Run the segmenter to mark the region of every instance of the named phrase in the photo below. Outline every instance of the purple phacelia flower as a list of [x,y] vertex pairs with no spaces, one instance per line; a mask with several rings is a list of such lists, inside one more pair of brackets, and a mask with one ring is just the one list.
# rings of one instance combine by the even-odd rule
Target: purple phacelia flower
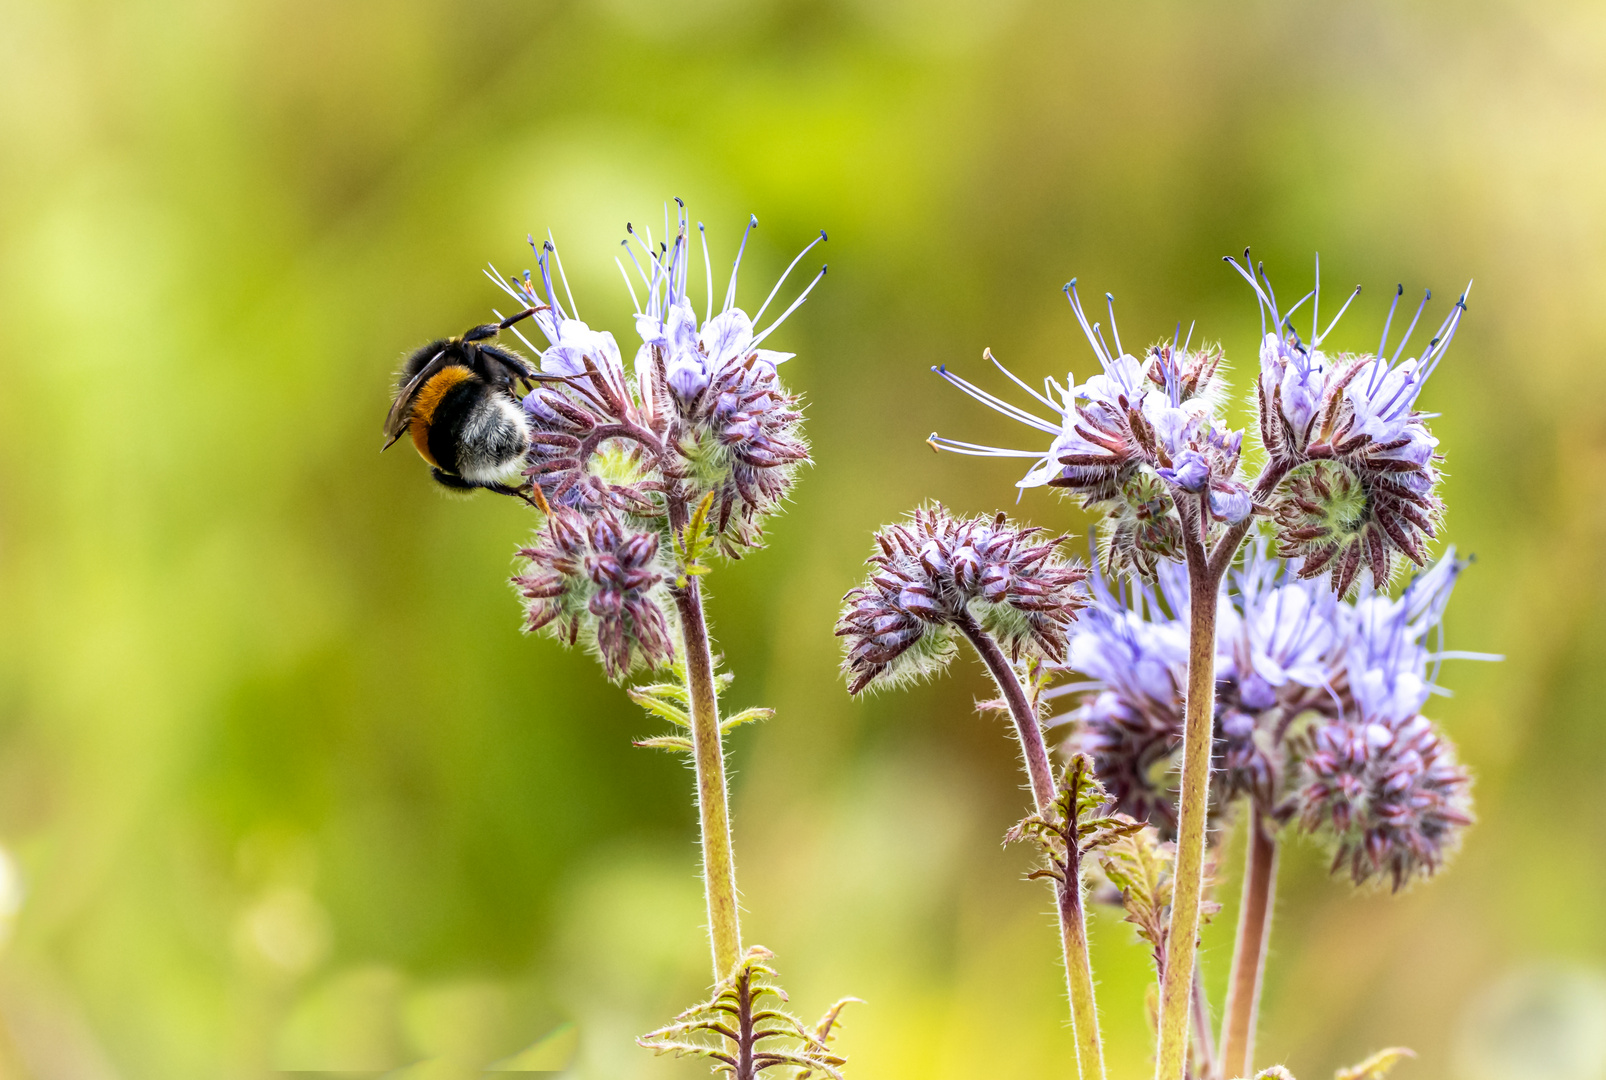
[[1026,651],[1056,662],[1065,658],[1068,630],[1085,600],[1080,590],[1087,570],[1056,555],[1063,538],[1041,539],[1041,529],[1011,525],[1002,513],[992,517],[955,518],[939,505],[915,510],[907,521],[885,527],[874,536],[879,550],[867,562],[874,568],[867,582],[849,592],[835,633],[845,639],[844,672],[855,695],[874,683],[893,684],[936,674],[951,660],[956,649],[955,634],[985,632],[1017,659]]
[[775,368],[794,354],[762,348],[763,342],[804,302],[825,269],[762,331],[754,328],[798,263],[825,233],[798,254],[752,319],[735,301],[746,232],[717,315],[705,238],[702,249],[708,293],[701,322],[688,290],[691,263],[690,220],[680,210],[672,242],[654,245],[651,237],[631,227],[621,268],[636,304],[635,326],[641,341],[629,375],[612,334],[595,331],[575,317],[566,282],[567,311],[554,286],[553,269],[563,270],[550,241],[536,249],[540,276],[498,282],[518,303],[544,306],[534,320],[550,344],[539,353],[542,384],[523,401],[533,428],[529,470],[549,502],[590,512],[604,508],[639,517],[662,516],[667,500],[693,505],[712,495],[711,520],[723,548],[730,554],[760,542],[762,518],[775,510],[790,488],[796,468],[808,460],[797,399],[782,387]]
[[1186,587],[1174,563],[1160,567],[1159,589],[1133,587],[1129,595],[1114,588],[1102,573],[1093,574],[1089,587],[1090,598],[1072,634],[1064,667],[1085,677],[1086,681],[1055,687],[1044,695],[1050,698],[1076,693],[1081,702],[1068,716],[1074,725],[1067,753],[1086,753],[1093,759],[1095,771],[1109,792],[1117,810],[1155,825],[1166,836],[1174,835],[1177,823],[1173,759],[1183,737],[1183,690],[1187,658],[1187,625],[1178,613],[1186,611]]
[[596,652],[609,678],[618,681],[640,667],[658,667],[674,658],[668,620],[659,598],[668,572],[658,563],[659,533],[632,529],[619,517],[606,509],[588,518],[570,507],[553,507],[532,545],[518,552],[529,564],[512,582],[526,602],[526,632],[548,628],[572,645],[583,637]]
[[1055,416],[1048,420],[983,390],[942,367],[934,369],[950,383],[1003,414],[1052,437],[1048,452],[1008,450],[933,436],[932,446],[964,454],[1033,458],[1036,463],[1018,483],[1021,489],[1046,484],[1080,496],[1085,507],[1105,510],[1103,560],[1109,571],[1132,570],[1151,580],[1160,561],[1181,559],[1186,528],[1207,533],[1214,524],[1242,522],[1254,506],[1238,473],[1242,435],[1219,428],[1214,414],[1221,354],[1217,348],[1190,349],[1176,339],[1151,346],[1143,361],[1123,351],[1111,308],[1112,349],[1106,344],[1100,327],[1087,319],[1073,282],[1066,286],[1066,294],[1103,370],[1080,385],[1045,380],[1044,393],[1037,392],[985,354],[1012,381]]
[[1390,358],[1385,358],[1389,329],[1403,286],[1397,289],[1377,354],[1326,354],[1319,347],[1348,306],[1348,301],[1323,332],[1319,323],[1319,262],[1316,289],[1305,298],[1313,302],[1311,341],[1305,343],[1293,329],[1290,316],[1305,300],[1283,313],[1262,267],[1250,267],[1246,252],[1244,264],[1228,260],[1254,288],[1265,322],[1257,387],[1261,436],[1277,486],[1270,501],[1281,554],[1301,560],[1300,576],[1328,575],[1335,592],[1346,593],[1364,566],[1378,587],[1387,586],[1400,554],[1423,566],[1428,543],[1437,533],[1443,509],[1437,493],[1436,442],[1416,404],[1421,389],[1449,347],[1466,307],[1464,292],[1420,357],[1401,360],[1429,294]]

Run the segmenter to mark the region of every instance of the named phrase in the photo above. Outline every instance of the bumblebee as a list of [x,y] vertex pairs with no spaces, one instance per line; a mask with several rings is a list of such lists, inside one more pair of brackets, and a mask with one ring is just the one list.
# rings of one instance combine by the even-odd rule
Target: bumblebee
[[443,486],[458,490],[484,489],[520,497],[544,508],[538,485],[527,491],[504,483],[520,474],[532,431],[515,388],[536,381],[540,375],[515,353],[492,342],[499,332],[542,309],[532,307],[497,322],[477,326],[456,337],[429,342],[407,357],[399,374],[397,390],[383,429],[386,450],[407,433],[430,468],[432,477]]

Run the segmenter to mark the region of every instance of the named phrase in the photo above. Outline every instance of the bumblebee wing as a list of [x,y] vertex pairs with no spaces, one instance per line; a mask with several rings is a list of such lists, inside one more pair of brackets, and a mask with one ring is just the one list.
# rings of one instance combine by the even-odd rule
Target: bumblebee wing
[[386,438],[385,449],[393,444],[405,430],[410,406],[419,389],[428,378],[445,366],[446,349],[441,349],[398,391],[383,426],[383,433]]

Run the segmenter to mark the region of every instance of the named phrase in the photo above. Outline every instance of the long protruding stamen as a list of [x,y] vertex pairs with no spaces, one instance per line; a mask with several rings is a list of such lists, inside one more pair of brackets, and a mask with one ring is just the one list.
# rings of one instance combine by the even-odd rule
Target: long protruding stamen
[[1191,341],[1191,337],[1196,325],[1196,320],[1190,322],[1189,330],[1182,347],[1183,353],[1187,353]]
[[706,236],[706,231],[702,222],[698,222],[698,229],[701,239],[705,267],[706,303],[705,310],[705,322],[712,318],[712,305],[713,301],[712,282],[712,269]]
[[740,264],[745,252],[745,247],[752,229],[756,227],[758,223],[755,215],[750,215],[749,223],[744,231],[737,255],[735,259],[723,307],[722,312],[730,310],[734,305]]
[[[627,238],[621,241],[621,245],[625,248],[638,272],[648,293],[649,298],[646,313],[651,314],[657,314],[653,309],[654,290],[656,275],[649,275],[637,257],[635,251],[630,245],[629,241],[632,237],[641,243],[640,237],[635,233],[632,224],[626,223]],[[651,254],[649,250],[648,257],[651,262]]]
[[1328,336],[1353,302],[1361,293],[1362,286],[1358,284],[1344,304],[1330,322],[1326,331],[1312,341],[1312,348],[1318,347],[1322,341]]
[[1319,252],[1315,252],[1314,287],[1312,291],[1313,303],[1312,343],[1313,350],[1319,343],[1319,303],[1320,281],[1320,261]]
[[580,316],[564,271],[562,262],[550,230],[549,229],[547,244],[548,249],[550,250],[570,306],[569,310],[573,318],[579,320]]
[[488,263],[487,268],[481,271],[505,293],[514,300],[523,304],[527,303],[526,298],[522,297],[516,289],[507,282],[492,263]]
[[1113,310],[1113,294],[1106,291],[1107,308],[1111,324],[1112,332],[1115,342],[1117,355],[1124,355],[1125,351],[1120,340],[1116,319]]
[[1473,283],[1469,281],[1467,288],[1463,292],[1444,323],[1429,350],[1425,351],[1421,359],[1424,369],[1420,375],[1424,381],[1435,369],[1456,334],[1462,317],[1466,309],[1466,297],[1470,292]]
[[1105,355],[1114,356],[1118,354],[1110,354],[1108,347],[1103,338],[1100,324],[1096,322],[1093,325],[1093,331],[1098,340],[1100,346]]
[[1263,339],[1267,331],[1266,311],[1270,308],[1273,318],[1273,326],[1279,325],[1281,320],[1277,318],[1274,304],[1263,289],[1253,272],[1253,265],[1250,261],[1250,249],[1246,248],[1244,254],[1244,264],[1240,265],[1234,256],[1224,256],[1223,260],[1234,268],[1254,290],[1260,308],[1262,325],[1261,334]]
[[544,244],[538,247],[532,236],[528,236],[527,240],[536,253],[536,260],[540,273],[548,304],[553,310],[554,316],[560,321],[565,317],[556,298],[551,272],[549,253],[550,249]]
[[948,371],[945,365],[938,365],[930,369],[935,373],[967,394],[1016,421],[1055,436],[1061,434],[1060,428],[1031,414],[1020,408],[977,387],[966,380]]
[[[1264,262],[1260,261],[1256,266],[1256,271],[1263,282],[1270,301],[1274,319],[1280,326],[1284,317],[1279,315],[1274,288],[1265,269]],[[1246,248],[1246,262],[1249,253]]]
[[769,305],[778,293],[792,271],[805,255],[821,242],[826,242],[828,238],[826,232],[822,229],[818,238],[814,240],[798,253],[783,273],[752,319],[754,325],[758,322]]
[[822,266],[816,276],[802,292],[772,324],[753,338],[751,344],[754,348],[772,333],[793,313],[803,304],[813,290],[827,273],[828,264]]
[[1386,318],[1377,355],[1378,361],[1383,359],[1390,328],[1398,303],[1404,292],[1403,283],[1399,283]]
[[971,456],[1046,459],[1047,455],[1035,450],[1014,450],[971,443],[940,436],[934,432],[925,441],[935,449]]
[[642,309],[631,280],[621,261],[616,257],[614,261],[619,269],[632,299],[635,311],[638,315],[642,313]]
[[1415,329],[1427,302],[1431,299],[1431,290],[1427,289],[1421,302],[1396,351],[1390,359],[1390,366],[1397,362],[1406,348],[1410,338]]
[[1108,367],[1112,361],[1101,341],[1095,334],[1093,329],[1085,315],[1077,291],[1077,279],[1073,278],[1063,287],[1084,334],[1100,360],[1102,365]]
[[1038,392],[1018,378],[995,358],[989,348],[984,348],[983,357],[994,364],[1004,375],[1023,389],[1036,400],[1062,416],[1066,413],[1064,408]]

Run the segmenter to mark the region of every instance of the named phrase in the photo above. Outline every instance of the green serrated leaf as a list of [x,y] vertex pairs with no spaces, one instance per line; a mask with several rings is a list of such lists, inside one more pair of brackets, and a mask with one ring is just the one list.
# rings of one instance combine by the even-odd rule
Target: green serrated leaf
[[651,737],[637,741],[633,744],[639,747],[663,749],[675,752],[694,753],[694,747],[692,741],[688,738],[680,736],[667,735]]
[[744,724],[765,720],[774,715],[774,709],[753,707],[745,709],[722,721],[720,727],[721,733],[726,734],[735,728]]
[[1379,1051],[1355,1066],[1338,1070],[1335,1075],[1335,1080],[1382,1080],[1394,1066],[1404,1059],[1416,1057],[1414,1051],[1403,1047],[1393,1047]]
[[689,715],[683,708],[655,696],[648,695],[635,690],[630,690],[626,693],[634,702],[650,713],[664,718],[683,729],[690,730],[691,724]]
[[631,688],[626,693],[635,694],[641,694],[674,702],[684,706],[689,704],[689,697],[684,685],[677,683],[661,683]]

